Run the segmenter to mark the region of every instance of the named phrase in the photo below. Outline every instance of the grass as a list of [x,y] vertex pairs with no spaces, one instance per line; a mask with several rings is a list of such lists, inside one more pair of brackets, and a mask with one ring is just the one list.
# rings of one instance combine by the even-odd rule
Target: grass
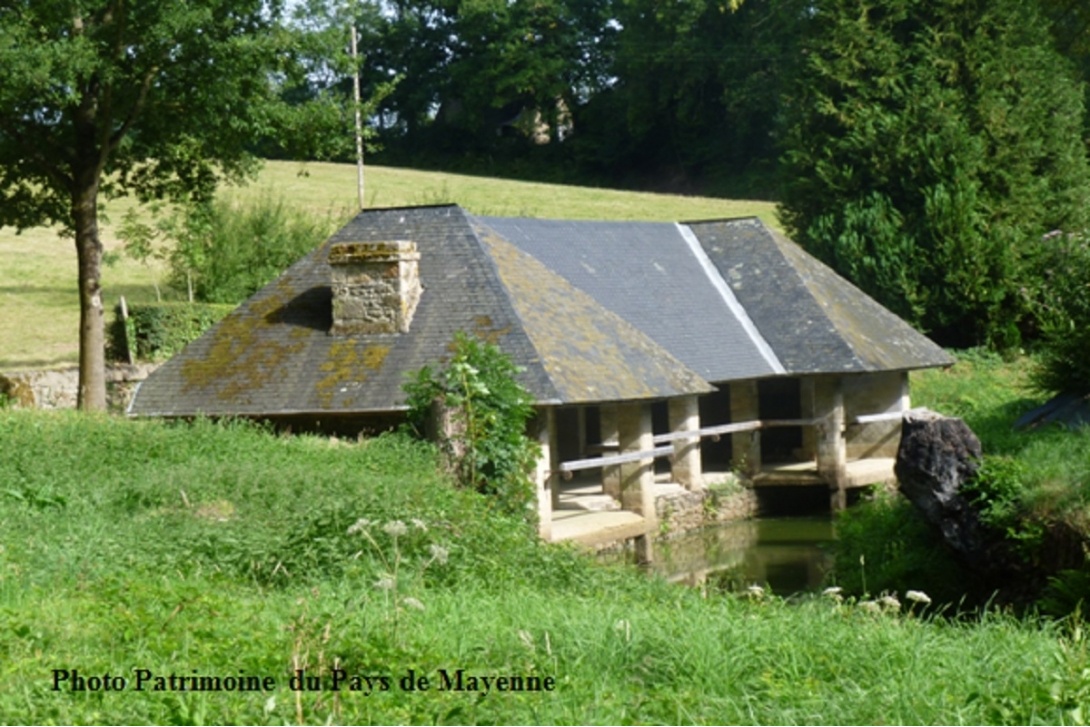
[[[770,224],[777,224],[772,202],[704,198],[575,187],[369,166],[366,174],[367,206],[382,207],[456,202],[476,214],[584,219],[632,219],[667,221],[757,215]],[[0,318],[0,370],[58,366],[76,363],[78,354],[78,307],[74,244],[50,229],[30,229],[18,236],[11,227],[0,229],[0,302],[6,314]],[[354,165],[315,163],[268,162],[256,182],[245,189],[224,189],[223,195],[255,199],[270,193],[317,215],[348,218],[356,206],[356,171]],[[121,295],[136,301],[154,300],[155,283],[163,284],[162,272],[123,258],[103,272],[106,304],[113,306]],[[119,200],[104,205],[108,219],[102,226],[102,238],[108,251],[117,252],[121,249],[114,230],[133,201]]]
[[[567,549],[541,543],[474,493],[455,490],[437,474],[432,449],[392,436],[356,444],[281,435],[238,424],[136,422],[66,413],[0,411],[0,434],[10,455],[0,460],[0,704],[0,715],[28,723],[704,723],[1059,723],[1078,719],[1074,709],[1086,703],[1085,644],[1078,632],[994,614],[972,624],[934,620],[921,613],[872,613],[856,604],[816,598],[791,605],[777,599],[704,594],[632,572],[598,567]],[[158,675],[270,677],[269,690],[216,692],[135,689],[136,668]],[[442,670],[478,676],[522,675],[554,678],[553,691],[488,693],[442,690]],[[73,691],[75,675],[125,677],[125,690]],[[318,679],[319,691],[291,689],[297,668]],[[429,689],[404,690],[402,680],[409,670],[429,679]],[[331,688],[336,672],[359,677],[359,690]]]

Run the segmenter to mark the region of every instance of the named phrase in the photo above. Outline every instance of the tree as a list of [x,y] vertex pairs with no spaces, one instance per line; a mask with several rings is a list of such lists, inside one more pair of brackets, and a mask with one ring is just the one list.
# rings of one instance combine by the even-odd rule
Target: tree
[[256,170],[250,151],[258,141],[291,120],[300,138],[321,139],[313,133],[340,115],[332,105],[313,104],[304,112],[281,101],[283,88],[304,80],[293,67],[291,35],[281,21],[281,0],[190,0],[186,2],[132,2],[128,0],[17,0],[0,5],[0,173],[0,225],[27,227],[54,223],[74,238],[77,253],[80,308],[80,408],[105,409],[105,397],[101,271],[103,248],[99,233],[100,200],[133,193],[139,198],[208,199],[219,181],[240,179]]
[[863,289],[949,346],[990,343],[1000,348],[1019,344],[1021,328],[1032,329],[1031,304],[1040,283],[1035,269],[1042,235],[1053,229],[1080,229],[1086,224],[1089,195],[1086,152],[1080,135],[1083,113],[1081,92],[1066,62],[1053,49],[1047,28],[1033,4],[1010,0],[816,0],[803,68],[784,103],[781,215],[790,235]]

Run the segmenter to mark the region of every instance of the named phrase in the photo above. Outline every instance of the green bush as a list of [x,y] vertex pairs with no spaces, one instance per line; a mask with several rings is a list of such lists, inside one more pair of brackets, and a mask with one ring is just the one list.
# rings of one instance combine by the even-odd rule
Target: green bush
[[974,598],[977,585],[974,578],[962,568],[944,546],[939,535],[933,531],[907,500],[899,496],[879,496],[873,501],[860,504],[840,514],[837,520],[837,533],[835,571],[837,583],[850,593],[858,595],[874,595],[886,592],[924,591],[938,604],[957,604],[967,597]]
[[533,414],[532,397],[515,379],[519,370],[508,356],[494,345],[479,341],[461,332],[454,336],[451,361],[440,371],[424,366],[404,387],[408,396],[410,424],[419,436],[428,431],[435,406],[450,411],[453,433],[437,433],[441,447],[456,478],[462,485],[496,496],[503,512],[526,515],[532,521],[534,491],[530,474],[536,461],[539,447],[526,436],[527,425]]
[[1090,339],[1090,242],[1084,234],[1072,235],[1054,233],[1046,236],[1040,260],[1041,296],[1037,313],[1042,326],[1042,344],[1040,348],[1039,365],[1033,374],[1033,382],[1039,389],[1049,392],[1090,392]]
[[151,361],[163,360],[172,356],[235,308],[231,305],[173,302],[130,304],[127,321],[122,320],[120,304],[115,308],[115,319],[109,330],[109,346],[115,359],[122,360],[127,358],[126,351],[131,352],[136,359]]
[[290,206],[283,200],[266,195],[253,202],[242,204],[224,200],[194,204],[164,215],[153,209],[156,221],[149,225],[134,213],[127,215],[119,233],[129,255],[143,261],[157,257],[168,262],[170,286],[185,293],[190,300],[213,303],[239,303],[281,274],[284,270],[324,241],[340,223],[334,215],[318,216]]

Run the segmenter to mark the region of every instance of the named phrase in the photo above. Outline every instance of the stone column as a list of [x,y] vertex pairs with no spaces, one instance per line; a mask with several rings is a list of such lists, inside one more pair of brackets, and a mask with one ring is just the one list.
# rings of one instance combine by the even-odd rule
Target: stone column
[[817,451],[817,465],[819,474],[824,478],[829,487],[831,509],[835,512],[843,509],[846,505],[846,464],[845,415],[842,378],[837,376],[823,376],[815,380],[815,415],[823,420],[818,426]]
[[[761,464],[760,433],[758,429],[753,431],[731,434],[732,452],[732,464],[736,471],[751,476],[760,472]],[[758,388],[755,380],[731,382],[730,389],[731,423],[737,423],[759,420]]]
[[[702,472],[700,436],[690,438],[674,440],[673,444],[674,450],[671,468],[673,480],[692,492],[704,489]],[[668,403],[669,428],[672,433],[695,431],[701,429],[697,396],[685,396],[670,399]]]
[[[801,418],[812,419],[817,418],[815,411],[815,379],[811,376],[803,376],[800,380],[800,410]],[[802,427],[802,459],[806,461],[812,461],[816,460],[817,444],[817,430],[815,425]]]
[[[654,483],[654,458],[649,457],[620,465],[621,502],[623,509],[639,514],[644,518],[650,531],[654,530],[656,522]],[[654,446],[650,407],[642,403],[618,405],[617,413],[619,442],[621,453],[651,450]],[[638,562],[651,562],[653,554],[650,535],[645,535],[635,539],[636,555]]]
[[[619,438],[618,425],[618,407],[614,405],[601,405],[600,410],[600,439],[603,444],[609,442],[617,443]],[[620,501],[621,497],[621,474],[619,465],[610,465],[602,467],[602,485],[604,493]],[[606,451],[602,456],[608,456],[614,452]]]
[[547,541],[552,539],[551,527],[553,510],[558,496],[556,480],[560,475],[554,409],[550,407],[539,411],[532,422],[533,432],[541,449],[541,454],[535,467],[534,478],[536,490],[540,537]]

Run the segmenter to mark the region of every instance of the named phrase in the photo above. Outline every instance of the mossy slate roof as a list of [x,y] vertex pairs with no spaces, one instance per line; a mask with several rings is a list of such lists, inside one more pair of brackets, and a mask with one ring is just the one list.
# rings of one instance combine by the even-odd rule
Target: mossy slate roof
[[[403,410],[405,374],[447,359],[453,334],[462,330],[499,345],[522,368],[521,381],[542,405],[652,399],[710,391],[714,382],[797,373],[858,372],[946,365],[952,362],[942,350],[791,243],[752,219],[687,224],[582,222],[474,217],[455,205],[365,211],[152,374],[138,389],[129,412],[139,416],[349,414]],[[423,292],[408,333],[330,336],[332,301],[328,252],[332,243],[410,240],[417,244]]]

